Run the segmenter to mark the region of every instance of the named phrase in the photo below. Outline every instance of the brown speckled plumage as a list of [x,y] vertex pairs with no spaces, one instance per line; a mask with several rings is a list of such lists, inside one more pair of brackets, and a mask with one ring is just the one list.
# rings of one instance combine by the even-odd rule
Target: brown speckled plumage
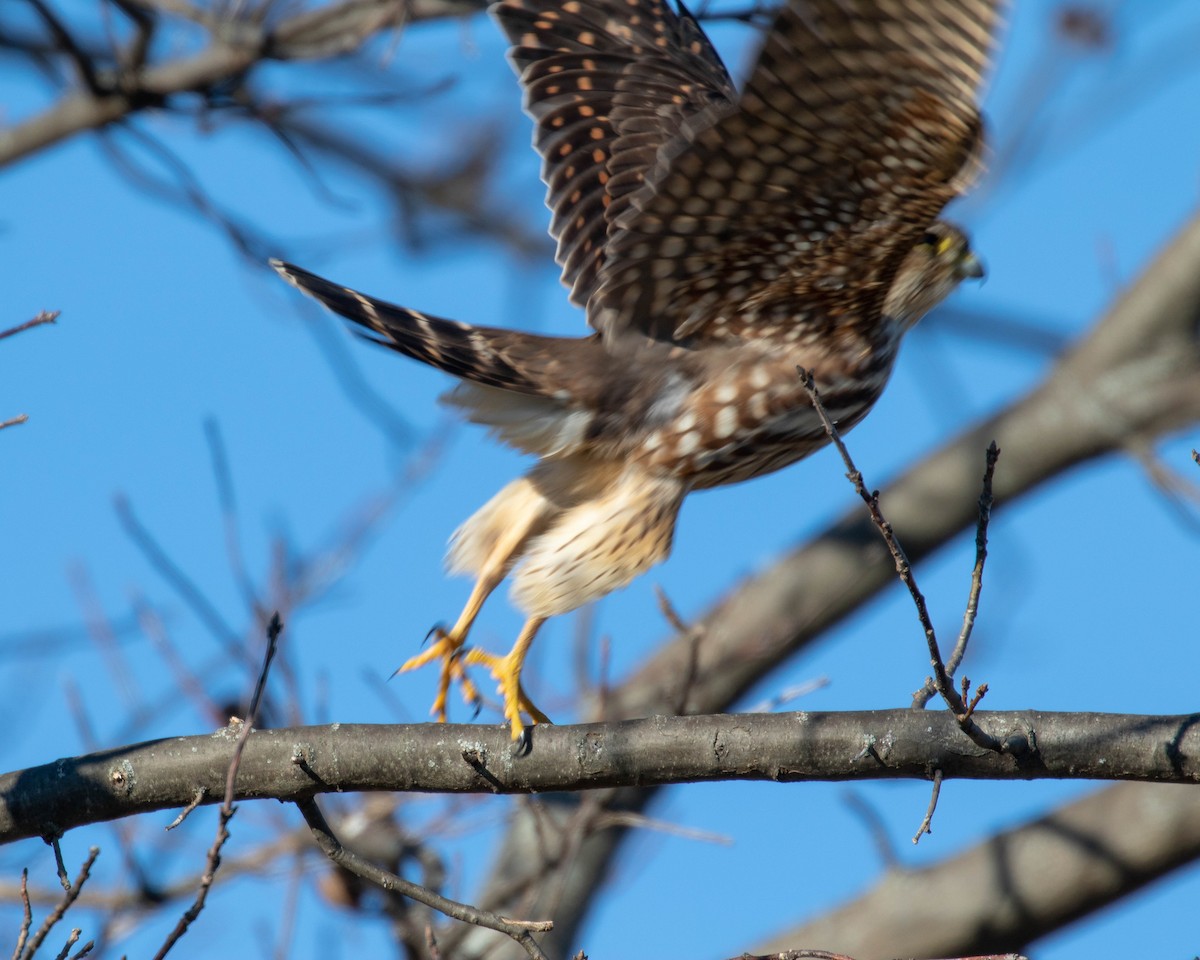
[[[740,96],[697,22],[661,0],[504,0],[491,11],[509,38],[535,132],[564,282],[595,332],[585,339],[557,338],[456,323],[379,301],[286,264],[275,266],[289,282],[370,331],[381,343],[460,378],[448,400],[505,441],[540,458],[528,475],[507,485],[456,532],[449,553],[450,568],[478,579],[458,623],[406,669],[440,657],[443,669],[435,711],[444,716],[446,686],[471,662],[489,666],[500,681],[514,737],[522,730],[521,712],[544,720],[519,687],[520,662],[541,622],[623,586],[669,553],[677,509],[688,491],[749,479],[801,459],[826,441],[795,367],[811,369],[831,414],[845,430],[865,416],[886,384],[903,333],[978,267],[960,230],[935,219],[978,167],[981,125],[975,104],[999,16],[1000,0],[791,0],[779,12]],[[484,599],[507,575],[528,621],[514,650],[505,658],[460,650]]]

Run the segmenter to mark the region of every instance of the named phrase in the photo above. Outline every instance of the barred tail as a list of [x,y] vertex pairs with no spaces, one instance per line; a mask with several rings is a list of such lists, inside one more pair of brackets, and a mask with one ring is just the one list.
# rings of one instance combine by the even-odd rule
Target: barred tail
[[[270,264],[287,282],[333,311],[376,335],[366,338],[458,377],[484,385],[536,395],[545,391],[519,363],[522,341],[536,339],[531,335],[493,328],[480,327],[432,316],[370,297],[350,288],[338,285],[293,265],[272,258]],[[518,356],[507,356],[511,350]]]

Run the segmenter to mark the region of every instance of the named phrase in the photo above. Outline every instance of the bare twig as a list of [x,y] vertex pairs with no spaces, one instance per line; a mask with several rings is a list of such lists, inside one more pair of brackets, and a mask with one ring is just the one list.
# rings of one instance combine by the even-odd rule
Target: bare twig
[[958,640],[947,663],[947,674],[954,675],[964,656],[975,622],[982,585],[984,567],[987,555],[987,535],[993,501],[992,486],[995,467],[1001,451],[994,441],[989,444],[986,455],[986,466],[979,501],[979,517],[976,530],[976,556],[972,574],[970,591]]
[[595,830],[613,827],[620,827],[652,831],[688,840],[729,847],[734,845],[734,839],[730,835],[685,826],[631,811],[617,811],[597,809],[591,818],[590,829]]
[[1137,439],[1130,443],[1129,451],[1142,466],[1149,480],[1163,496],[1168,505],[1176,512],[1177,516],[1195,532],[1200,531],[1200,514],[1194,509],[1200,505],[1200,484],[1172,468],[1159,457],[1152,444]]
[[4,339],[41,325],[54,323],[60,315],[60,311],[41,311],[34,318],[14,327],[3,330],[0,330],[0,339]]
[[120,50],[115,39],[111,43],[122,71],[127,75],[135,75],[145,64],[158,22],[152,14],[136,6],[134,0],[111,0],[112,4],[134,23],[135,33],[127,49]]
[[205,869],[194,901],[184,913],[155,955],[155,960],[162,960],[198,917],[203,910],[221,860],[221,850],[229,837],[228,824],[235,812],[234,800],[236,779],[242,756],[257,717],[271,664],[277,650],[278,638],[284,626],[276,613],[268,625],[266,650],[245,717],[242,721],[232,758],[227,769],[224,800],[219,813],[216,836],[208,852]]
[[90,847],[88,855],[74,881],[67,884],[65,894],[55,908],[46,918],[37,932],[30,938],[21,959],[30,960],[41,946],[46,937],[76,901],[90,875],[90,871],[100,851],[98,847]]
[[[67,939],[54,960],[68,960],[68,955],[72,946],[77,943],[82,933],[81,928],[73,928],[70,932]],[[84,955],[90,951],[90,946],[85,946],[79,955]]]
[[660,611],[672,629],[681,634],[689,632],[690,628],[683,619],[660,584],[655,583],[653,588]]
[[143,635],[149,639],[152,645],[162,658],[174,680],[174,700],[181,694],[189,699],[200,716],[208,718],[216,725],[223,724],[227,718],[221,715],[220,705],[210,696],[201,679],[184,661],[172,640],[162,617],[139,592],[132,595],[132,606]]
[[[971,579],[971,585],[960,634],[946,666],[947,676],[953,677],[961,663],[974,627],[982,584],[983,572],[987,554],[987,533],[993,503],[992,486],[995,466],[1001,451],[994,441],[988,447],[986,465],[979,501],[979,512],[976,530],[976,556]],[[923,708],[936,691],[932,683],[928,681],[913,697],[913,708]],[[980,688],[986,690],[986,684]]]
[[876,807],[869,803],[857,790],[847,790],[842,794],[851,812],[858,816],[870,835],[883,865],[889,869],[899,868],[902,864],[895,848],[888,828]]
[[313,798],[297,800],[297,805],[319,846],[332,862],[390,892],[397,892],[421,903],[451,918],[505,934],[518,943],[533,960],[549,960],[533,938],[532,933],[547,932],[553,928],[552,921],[528,921],[514,920],[444,897],[381,868],[346,849],[337,839]]
[[220,427],[215,418],[205,419],[204,426],[222,518],[229,567],[242,595],[243,602],[258,617],[262,611],[262,606],[253,583],[247,571],[242,550],[237,507],[231,470]]
[[[688,625],[677,611],[670,599],[660,585],[656,583],[654,589],[660,611],[670,627],[679,635],[689,637],[694,651],[703,633],[698,627]],[[688,699],[698,666],[697,658],[693,657],[686,672],[681,679],[679,687],[679,697],[674,712],[681,715],[687,713]]]
[[50,845],[54,855],[57,875],[61,886],[65,891],[69,893],[71,889],[71,882],[67,874],[64,859],[62,854],[60,841],[61,833],[45,839],[49,846]]
[[114,505],[118,520],[123,529],[154,569],[168,582],[223,646],[232,660],[248,665],[251,660],[250,654],[245,650],[236,632],[224,619],[215,606],[173,560],[137,518],[127,498],[120,494],[115,500]]
[[202,787],[197,789],[192,799],[171,822],[164,829],[168,831],[172,830],[181,825],[188,815],[200,805],[206,798],[208,794],[206,789]]
[[12,956],[12,960],[20,960],[32,923],[32,909],[28,889],[28,869],[22,869],[20,885],[20,895],[23,911],[23,917],[16,944]]
[[45,24],[59,47],[73,63],[83,83],[93,95],[99,96],[106,92],[99,82],[92,60],[76,42],[71,33],[48,6],[41,0],[29,0],[30,4]]
[[868,509],[874,525],[883,538],[893,560],[898,577],[908,590],[913,600],[926,641],[931,665],[934,671],[933,684],[966,734],[981,747],[999,752],[1004,750],[1003,743],[985,732],[971,719],[966,706],[954,689],[939,649],[935,630],[929,615],[925,598],[918,586],[910,564],[890,525],[880,510],[878,491],[868,492],[863,479],[822,402],[811,372],[799,367],[797,371],[829,438],[839,452],[847,471],[847,476]]
[[788,686],[766,699],[748,708],[746,712],[755,713],[764,713],[776,711],[796,700],[806,696],[830,685],[829,677],[822,676]]
[[[60,313],[59,311],[41,311],[34,318],[16,326],[0,331],[0,340],[20,333],[38,326],[55,322]],[[0,430],[26,423],[29,418],[27,414],[18,414],[0,422]]]
[[[78,951],[70,956],[70,960],[79,960],[90,955],[95,945],[95,941],[90,940]],[[72,932],[72,938],[68,944],[59,955],[60,960],[67,960],[66,955],[69,946],[76,942],[81,931],[76,930]]]
[[919,843],[921,837],[926,834],[931,834],[931,826],[932,818],[935,812],[943,779],[943,772],[939,769],[934,771],[930,801],[926,812],[912,841],[914,845]]

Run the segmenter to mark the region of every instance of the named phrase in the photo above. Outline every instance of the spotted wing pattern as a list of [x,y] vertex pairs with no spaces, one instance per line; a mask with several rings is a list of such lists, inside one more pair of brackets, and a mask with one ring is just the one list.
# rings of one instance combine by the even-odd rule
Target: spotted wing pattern
[[975,103],[999,16],[994,0],[792,0],[778,13],[736,108],[686,115],[622,210],[610,217],[608,244],[595,295],[588,306],[590,323],[610,337],[632,329],[662,339],[772,336],[801,324],[815,333],[878,326],[886,294],[904,258],[945,205],[967,183],[977,164],[982,128]]
[[509,56],[525,91],[525,108],[535,121],[534,145],[543,159],[543,177],[552,214],[551,233],[558,241],[557,258],[574,302],[586,305],[604,262],[608,224],[628,209],[631,197],[641,186],[661,147],[677,133],[684,118],[728,110],[735,98],[734,87],[721,60],[696,21],[684,9],[677,12],[661,0],[571,0],[547,3],[542,0],[508,0],[494,5],[491,12],[514,45]]

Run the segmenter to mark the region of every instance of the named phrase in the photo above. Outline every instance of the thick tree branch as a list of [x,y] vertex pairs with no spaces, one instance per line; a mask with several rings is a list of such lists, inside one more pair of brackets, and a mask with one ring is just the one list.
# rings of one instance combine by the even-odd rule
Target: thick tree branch
[[[1010,747],[1004,756],[978,748],[964,736],[951,715],[900,709],[884,711],[655,717],[619,723],[537,727],[531,756],[515,756],[506,727],[474,725],[348,725],[257,731],[245,742],[233,799],[303,800],[324,792],[393,791],[512,794],[720,780],[844,780],[928,777],[935,767],[947,778],[998,779],[1121,779],[1200,783],[1200,715],[1157,717],[1112,714],[1020,712],[976,714],[978,724]],[[122,747],[0,776],[0,843],[32,836],[56,836],[79,825],[192,804],[201,794],[211,802],[225,795],[235,732],[227,729],[210,736],[175,738]]]
[[951,953],[1016,950],[1082,916],[1119,899],[1200,855],[1200,806],[1194,789],[1165,785],[1119,784],[1067,805],[1053,813],[1001,833],[949,859],[921,869],[889,870],[867,894],[758,946],[761,953],[782,950],[788,945],[819,943],[856,957],[939,956]]

